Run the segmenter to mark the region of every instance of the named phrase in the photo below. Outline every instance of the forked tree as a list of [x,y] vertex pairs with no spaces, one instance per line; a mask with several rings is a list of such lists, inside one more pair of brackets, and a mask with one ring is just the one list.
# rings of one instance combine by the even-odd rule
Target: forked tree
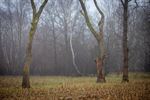
[[84,3],[83,0],[79,0],[80,3],[82,8],[83,12],[81,10],[81,12],[85,19],[86,23],[92,34],[93,34],[97,41],[99,48],[99,54],[95,61],[96,61],[97,69],[97,82],[105,82],[105,78],[103,70],[105,58],[106,56],[106,52],[104,44],[104,36],[103,36],[104,34],[103,29],[104,25],[104,21],[105,17],[104,14],[99,7],[96,0],[93,0],[95,5],[95,6],[100,14],[101,16],[101,18],[98,24],[99,28],[99,32],[96,31],[92,25],[92,24],[88,15],[88,12],[87,11]]
[[44,0],[40,7],[38,11],[37,10],[35,5],[34,0],[31,0],[31,4],[33,12],[32,14],[33,14],[31,25],[31,27],[29,33],[27,45],[26,49],[26,53],[25,62],[23,70],[23,74],[22,87],[25,88],[30,88],[29,73],[30,66],[32,61],[32,46],[33,40],[36,30],[39,20],[41,14],[45,6],[48,1],[49,0]]

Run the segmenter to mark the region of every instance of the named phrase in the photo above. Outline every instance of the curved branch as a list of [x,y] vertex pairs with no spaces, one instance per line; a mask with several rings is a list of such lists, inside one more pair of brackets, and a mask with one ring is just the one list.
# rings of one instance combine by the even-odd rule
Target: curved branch
[[93,0],[96,7],[98,11],[101,15],[101,20],[100,18],[99,24],[98,22],[100,32],[103,32],[104,21],[104,17],[105,17],[103,12],[102,11],[99,7],[96,0]]
[[91,23],[88,15],[87,12],[86,8],[83,2],[83,0],[79,0],[82,8],[83,12],[80,13],[84,16],[84,17],[86,21],[86,23],[88,27],[92,33],[95,37],[97,40],[99,36],[99,33],[98,35]]
[[40,7],[38,13],[37,11],[38,16],[41,15],[42,12],[45,6],[48,1],[49,0],[44,0],[44,1]]
[[79,75],[83,75],[82,74],[79,70],[77,65],[75,61],[75,56],[73,47],[72,42],[72,37],[73,33],[71,31],[70,38],[70,47],[72,55],[73,67],[74,65],[75,69]]
[[35,0],[31,0],[31,4],[33,12],[33,15],[37,14],[36,13],[36,7],[34,1]]
[[99,7],[96,0],[93,0],[96,7],[99,13],[101,14],[102,18],[104,18],[104,14]]

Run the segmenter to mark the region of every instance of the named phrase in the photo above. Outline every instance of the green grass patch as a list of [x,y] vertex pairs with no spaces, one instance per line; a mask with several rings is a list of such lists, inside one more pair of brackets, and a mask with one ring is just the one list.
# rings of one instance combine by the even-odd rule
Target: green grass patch
[[55,76],[32,76],[30,77],[31,87],[30,89],[22,89],[21,86],[22,77],[20,76],[0,76],[0,100],[51,100],[150,100],[150,74],[148,73],[130,73],[129,76],[129,83],[121,83],[122,77],[122,75],[113,74],[107,75],[106,79],[107,83],[96,83],[96,77],[75,77]]

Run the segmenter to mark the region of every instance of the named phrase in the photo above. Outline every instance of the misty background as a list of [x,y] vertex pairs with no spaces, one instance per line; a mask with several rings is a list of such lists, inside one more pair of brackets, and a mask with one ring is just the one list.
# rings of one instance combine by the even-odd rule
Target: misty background
[[[81,8],[78,0],[49,0],[47,5],[42,14],[37,28],[35,37],[34,37],[32,53],[33,57],[32,62],[30,69],[30,75],[78,75],[77,70],[73,64],[70,41],[71,41],[75,56],[75,61],[79,71],[85,75],[92,75],[96,74],[96,65],[94,61],[98,54],[98,46],[96,41],[94,37],[90,32],[85,22],[84,17],[80,14]],[[32,16],[32,9],[29,0],[0,0],[0,75],[21,75],[23,69],[25,54],[25,50],[27,42],[29,29]],[[129,27],[128,33],[129,59],[129,71],[143,71],[150,72],[150,7],[150,0],[137,0],[139,4],[137,8],[134,2],[130,2],[129,7]],[[104,11],[105,17],[104,36],[107,53],[105,67],[105,73],[107,74],[113,72],[122,73],[122,64],[123,60],[122,51],[122,18],[123,8],[120,0],[98,0],[99,7]],[[89,15],[93,22],[94,27],[98,30],[98,25],[96,24],[99,20],[98,13],[95,9],[91,0],[87,0],[86,4]],[[41,0],[35,0],[37,6],[40,4]],[[71,39],[71,33],[72,35],[72,40]]]

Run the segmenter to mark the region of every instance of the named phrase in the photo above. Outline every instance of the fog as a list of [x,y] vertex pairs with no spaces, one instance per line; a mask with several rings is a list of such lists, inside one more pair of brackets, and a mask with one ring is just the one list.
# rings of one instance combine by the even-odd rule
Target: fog
[[[30,75],[67,75],[72,76],[79,75],[79,73],[83,75],[96,75],[97,72],[95,60],[99,54],[99,47],[96,40],[94,36],[89,29],[87,25],[84,17],[81,13],[82,9],[78,0],[49,0],[45,7],[39,19],[38,25],[33,39],[32,48],[32,58],[30,68]],[[25,62],[27,42],[29,37],[28,33],[29,33],[33,16],[32,11],[30,0],[0,0],[0,75],[22,75]],[[150,70],[150,8],[150,0],[137,0],[138,6],[133,0],[129,3],[128,14],[128,36],[129,66],[129,72],[149,72]],[[120,0],[97,0],[99,6],[102,10],[105,16],[104,31],[104,42],[106,50],[106,57],[104,65],[104,71],[106,75],[109,73],[122,73],[123,65],[123,51],[122,47],[123,27],[123,7]],[[101,16],[95,7],[92,0],[86,0],[85,5],[92,24],[94,28],[98,31],[99,29],[98,23],[101,17]],[[34,0],[37,8],[39,9],[41,2],[40,0],[38,1]]]

